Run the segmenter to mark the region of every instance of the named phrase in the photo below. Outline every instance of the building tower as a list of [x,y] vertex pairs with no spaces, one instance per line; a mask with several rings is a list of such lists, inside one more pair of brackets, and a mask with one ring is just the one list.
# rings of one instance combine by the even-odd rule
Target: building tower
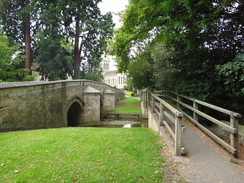
[[127,78],[125,74],[117,73],[117,67],[115,66],[113,66],[114,60],[113,62],[112,58],[107,55],[104,55],[102,58],[101,66],[103,73],[103,78],[105,83],[113,87],[120,88],[118,89],[123,89],[123,88],[126,84],[126,78]]
[[110,60],[108,56],[109,55],[105,55],[102,59],[101,65],[102,67],[103,73],[107,72],[108,71],[109,71],[110,66],[109,68],[110,64]]

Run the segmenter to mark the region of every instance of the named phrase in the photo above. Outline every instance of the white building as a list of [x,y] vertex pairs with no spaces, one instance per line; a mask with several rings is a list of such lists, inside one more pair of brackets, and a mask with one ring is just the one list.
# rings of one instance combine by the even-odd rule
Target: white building
[[107,55],[108,56],[103,57],[101,64],[101,65],[103,72],[104,82],[109,85],[113,87],[120,88],[118,89],[123,89],[126,84],[126,75],[123,73],[117,73],[117,68],[115,64],[115,63],[111,57]]

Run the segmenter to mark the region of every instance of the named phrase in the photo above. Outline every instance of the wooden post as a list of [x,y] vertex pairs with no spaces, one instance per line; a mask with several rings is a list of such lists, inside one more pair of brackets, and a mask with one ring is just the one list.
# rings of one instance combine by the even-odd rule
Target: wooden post
[[164,107],[162,103],[160,103],[160,113],[159,118],[160,126],[161,126],[165,125],[163,124],[164,116]]
[[152,112],[155,112],[155,99],[152,95]]
[[146,107],[148,110],[149,105],[148,107],[149,103],[148,105],[149,100],[148,91],[146,91]]
[[162,97],[164,101],[165,99],[165,91],[162,91]]
[[143,90],[142,94],[142,98],[143,106],[146,107],[146,94]]
[[147,93],[149,92],[145,91],[144,94],[144,100],[146,101],[145,104],[147,101]]
[[176,156],[180,156],[181,154],[181,147],[182,131],[182,126],[181,122],[183,115],[182,113],[178,112],[176,112],[175,117],[175,154]]
[[166,91],[166,98],[167,96],[166,101],[170,103],[170,97],[169,99],[170,95],[169,91]]
[[238,129],[239,123],[239,119],[241,116],[239,114],[235,116],[234,113],[231,113],[230,118],[230,126],[236,129],[236,133],[234,134],[235,133],[230,133],[230,137],[231,145],[235,150],[236,148],[236,151],[234,155],[237,159],[238,158],[239,146],[239,138]]
[[[197,121],[198,121],[198,114],[195,112],[193,112],[193,119]],[[198,105],[195,101],[194,99],[193,104],[193,108],[197,110],[198,110]]]
[[180,98],[178,92],[177,95],[177,108],[180,109],[180,105],[179,104]]

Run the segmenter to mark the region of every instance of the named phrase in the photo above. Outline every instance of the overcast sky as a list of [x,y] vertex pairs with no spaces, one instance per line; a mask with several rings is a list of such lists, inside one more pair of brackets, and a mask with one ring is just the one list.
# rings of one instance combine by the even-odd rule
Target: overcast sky
[[127,4],[128,6],[128,0],[102,0],[102,2],[98,5],[102,13],[105,14],[107,12],[111,11],[113,14],[113,20],[116,25],[115,24],[115,28],[117,28],[121,26],[121,23],[119,21],[119,16],[115,15],[115,13],[117,13],[123,10],[125,10],[126,6]]

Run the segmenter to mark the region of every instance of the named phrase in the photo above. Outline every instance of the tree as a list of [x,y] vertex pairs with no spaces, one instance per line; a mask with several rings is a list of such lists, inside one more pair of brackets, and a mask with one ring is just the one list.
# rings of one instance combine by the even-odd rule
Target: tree
[[24,42],[24,44],[25,62],[24,67],[26,70],[25,75],[29,75],[30,74],[29,70],[30,70],[32,54],[31,47],[31,20],[33,20],[34,16],[35,16],[32,10],[33,10],[29,0],[14,0],[9,3],[5,1],[4,3],[3,18],[2,17],[3,28],[7,35],[10,39],[13,44],[18,44],[23,45]]
[[221,83],[223,83],[223,88],[225,95],[225,103],[233,108],[235,108],[242,113],[243,109],[244,97],[244,54],[238,54],[234,60],[223,65],[220,65],[216,66],[216,70],[218,74],[218,78]]
[[37,46],[37,54],[36,60],[40,65],[40,66],[37,71],[39,71],[42,76],[42,79],[46,80],[47,79],[50,81],[63,79],[67,79],[67,75],[71,75],[72,67],[72,63],[73,59],[72,58],[72,54],[66,51],[64,47],[61,46],[61,39],[57,37],[55,38],[56,34],[55,33],[53,34],[49,34],[47,38],[44,38],[43,34],[39,35],[41,39],[38,43]]
[[23,59],[21,55],[17,53],[19,52],[19,50],[17,45],[15,46],[11,46],[8,41],[8,39],[7,37],[3,35],[2,30],[0,30],[0,82],[4,82],[17,81],[22,80],[24,73],[24,69],[21,69],[20,67],[20,63],[21,63]]
[[128,77],[130,77],[132,81],[133,86],[138,89],[144,88],[147,87],[154,87],[154,74],[153,76],[154,71],[153,64],[153,60],[151,54],[150,46],[148,44],[144,49],[140,49],[140,51],[133,60],[128,67]]
[[154,71],[152,74],[154,77],[154,81],[155,83],[154,88],[158,89],[171,90],[175,90],[177,84],[178,78],[179,70],[176,69],[175,62],[177,58],[175,53],[174,48],[170,48],[161,43],[156,43],[158,44],[154,45],[152,51],[151,49],[152,55],[153,65]]
[[[23,24],[24,34],[25,50],[25,69],[26,69],[30,70],[31,64],[31,40],[30,31],[31,27],[30,16],[30,11],[28,5],[29,7],[29,0],[25,0],[24,2],[23,0],[23,6],[25,10],[23,12]],[[30,72],[26,72],[25,75],[30,75]]]
[[40,68],[38,70],[42,76],[42,79],[47,79],[51,81],[53,80],[66,79],[68,74],[71,75],[72,66],[71,68],[72,60],[72,51],[70,48],[73,44],[66,43],[66,39],[62,36],[62,21],[60,13],[60,7],[57,1],[51,2],[47,1],[47,2],[43,1],[40,5],[42,12],[40,19],[41,25],[39,28],[37,36],[38,38],[36,52],[36,61],[40,64]]
[[10,1],[6,0],[2,0],[0,3],[0,20],[1,20],[3,12],[4,12],[6,8],[10,3]]
[[[213,0],[207,0],[193,1],[189,0],[179,1],[164,0],[164,1],[155,0],[151,1],[141,0],[131,0],[129,5],[122,15],[123,25],[119,30],[115,32],[115,36],[111,44],[111,53],[116,56],[120,71],[127,71],[133,63],[135,55],[132,50],[140,52],[140,49],[150,42],[153,61],[153,65],[155,69],[154,78],[155,87],[161,87],[157,89],[165,89],[169,88],[181,93],[229,108],[230,107],[221,99],[226,96],[228,91],[223,91],[224,85],[218,78],[218,73],[216,70],[216,65],[223,65],[233,60],[238,54],[243,52],[242,41],[243,37],[242,32],[243,23],[241,19],[244,6],[242,1],[236,0],[217,1]],[[174,85],[169,86],[169,83],[178,83]],[[236,95],[231,98],[239,97]]]
[[[65,18],[64,20],[64,24],[66,27],[67,33],[70,37],[74,39],[74,78],[80,78],[80,70],[81,62],[86,62],[88,73],[94,72],[93,69],[94,67],[98,67],[101,61],[101,56],[106,49],[107,44],[106,40],[112,38],[113,27],[114,25],[112,21],[112,16],[110,12],[102,16],[97,4],[101,1],[99,0],[88,0],[86,1],[69,1],[63,13]],[[73,25],[73,20],[76,22]]]
[[[80,78],[81,63],[85,65],[83,73],[88,74],[97,74],[99,77],[99,68],[102,54],[106,51],[107,39],[111,38],[113,34],[113,28],[112,15],[109,13],[102,15],[97,5],[101,0],[92,0],[80,1],[76,0],[72,1],[60,0],[45,0],[41,1],[35,0],[12,0],[11,3],[4,0],[1,4],[1,13],[3,12],[2,24],[5,33],[13,45],[16,44],[23,45],[22,53],[25,54],[25,68],[29,70],[33,58],[37,59],[40,65],[40,71],[44,78],[52,79],[65,79],[68,73],[74,75],[74,78]],[[74,47],[72,52],[67,52],[61,45],[62,39],[67,39]],[[71,72],[70,63],[70,54],[73,54],[74,63],[73,64],[73,73]]]
[[[190,51],[195,51],[202,50],[206,52],[211,50],[205,46],[210,46],[215,49],[220,48],[226,48],[226,50],[241,50],[240,45],[241,45],[240,28],[241,20],[237,17],[240,15],[243,8],[243,3],[234,0],[229,0],[221,2],[210,1],[204,0],[196,2],[188,0],[184,1],[176,1],[166,0],[162,1],[156,0],[152,1],[140,0],[132,0],[122,17],[124,25],[116,32],[111,52],[116,55],[120,65],[125,65],[125,71],[129,60],[125,58],[130,56],[130,47],[138,46],[151,39],[155,42],[163,42],[167,45],[172,46],[177,48],[177,51],[181,51],[186,54]],[[238,45],[236,48],[232,45]],[[230,40],[235,40],[234,42]]]
[[232,61],[220,66],[219,64],[216,68],[216,71],[217,69],[219,75],[224,81],[224,83],[228,89],[228,90],[232,91],[229,93],[232,93],[238,96],[243,95],[244,95],[244,54],[240,54],[236,56],[236,58]]

